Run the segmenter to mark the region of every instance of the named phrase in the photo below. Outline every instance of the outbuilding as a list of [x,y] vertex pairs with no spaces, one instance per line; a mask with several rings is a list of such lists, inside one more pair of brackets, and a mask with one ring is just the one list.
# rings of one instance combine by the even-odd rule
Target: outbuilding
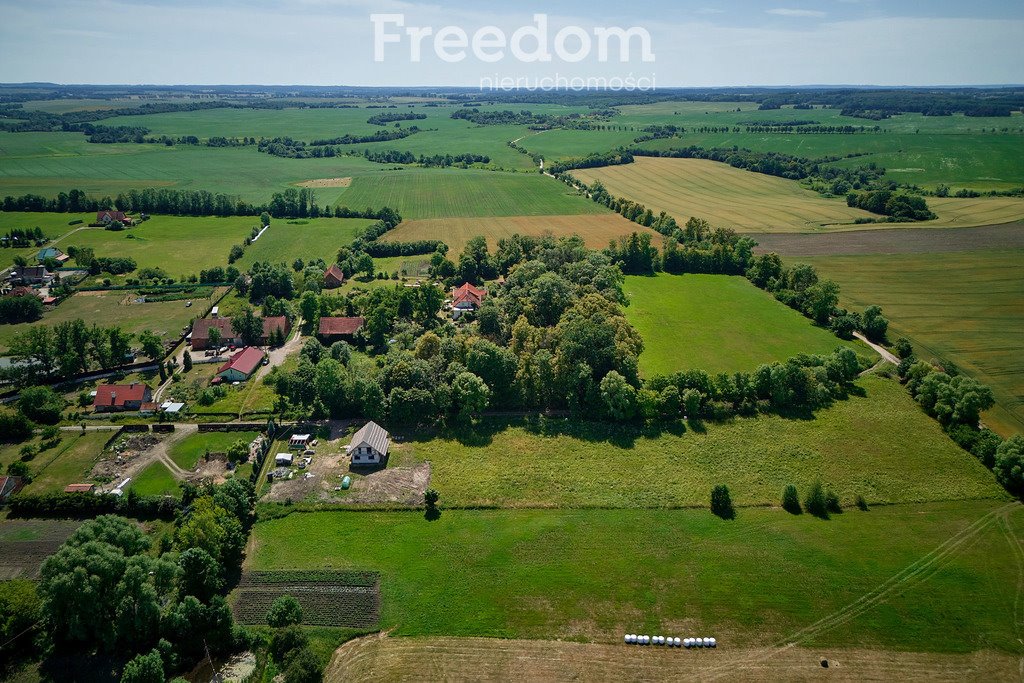
[[289,453],[278,453],[275,457],[275,463],[277,466],[286,467],[291,466],[293,462],[293,455]]
[[262,363],[264,358],[264,353],[261,349],[254,347],[247,347],[230,358],[218,371],[217,376],[226,381],[246,381]]
[[311,434],[293,434],[289,440],[289,448],[303,450],[309,445],[311,438]]

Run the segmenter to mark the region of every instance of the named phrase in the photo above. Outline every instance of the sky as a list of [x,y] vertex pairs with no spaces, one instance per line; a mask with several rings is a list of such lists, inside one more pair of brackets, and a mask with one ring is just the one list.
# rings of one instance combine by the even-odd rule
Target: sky
[[[283,84],[388,86],[484,86],[515,83],[529,88],[554,83],[591,83],[642,87],[697,87],[766,85],[942,85],[1019,84],[1024,80],[1024,2],[1000,0],[741,0],[649,0],[643,3],[602,0],[533,0],[426,2],[405,0],[0,0],[0,82],[33,82],[127,84]],[[617,37],[599,37],[603,29],[636,30],[623,61]],[[376,42],[377,31],[396,42]],[[605,60],[598,48],[607,43]]]

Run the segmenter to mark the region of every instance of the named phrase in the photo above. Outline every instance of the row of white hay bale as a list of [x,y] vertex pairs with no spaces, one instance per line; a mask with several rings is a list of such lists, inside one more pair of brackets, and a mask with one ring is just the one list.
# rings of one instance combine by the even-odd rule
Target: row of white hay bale
[[653,636],[633,634],[626,634],[623,641],[627,644],[650,645],[656,645],[672,647],[684,647],[689,649],[696,648],[713,648],[717,647],[717,642],[715,638],[711,637],[689,637],[681,639],[678,637],[669,637],[657,635]]

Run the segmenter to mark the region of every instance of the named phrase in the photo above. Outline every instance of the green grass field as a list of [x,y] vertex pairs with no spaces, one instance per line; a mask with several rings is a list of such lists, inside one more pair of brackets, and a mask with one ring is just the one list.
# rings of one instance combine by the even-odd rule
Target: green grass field
[[[60,238],[82,227],[89,222],[95,219],[95,214],[77,214],[18,212],[0,212],[0,235],[5,234],[12,229],[33,229],[38,226],[47,238],[52,239],[52,245],[64,249],[68,244]],[[40,247],[31,246],[24,248],[0,247],[0,269],[12,265],[16,255],[23,256],[31,265],[36,263],[36,256]],[[84,220],[83,224],[69,225],[73,220]]]
[[1011,250],[917,254],[808,257],[804,260],[814,264],[824,276],[834,279],[841,285],[841,305],[860,309],[869,304],[880,304],[890,321],[890,338],[905,335],[913,341],[921,357],[946,359],[993,388],[998,403],[997,408],[984,416],[985,421],[1005,435],[1024,432],[1024,344],[1021,333],[1024,328],[1024,250]]
[[729,485],[734,502],[745,505],[778,505],[785,485],[792,483],[803,491],[818,478],[850,506],[859,494],[874,504],[1005,497],[989,471],[948,439],[936,422],[927,417],[897,381],[867,376],[858,382],[865,396],[852,396],[816,413],[814,420],[763,416],[695,427],[644,431],[634,427],[553,420],[547,423],[487,423],[478,430],[457,429],[442,436],[420,435],[408,447],[416,460],[431,461],[432,483],[447,505],[521,507],[665,507],[706,505],[712,488],[720,482]]
[[14,336],[33,326],[43,325],[52,326],[58,323],[81,318],[89,325],[96,324],[103,326],[119,326],[122,330],[134,334],[149,330],[166,339],[176,338],[193,319],[204,314],[210,303],[210,299],[195,299],[191,308],[186,308],[184,301],[145,303],[127,303],[135,298],[130,291],[92,291],[76,293],[45,314],[41,320],[31,323],[10,324],[0,325],[0,349],[7,349]]
[[345,191],[338,203],[356,208],[386,205],[397,209],[405,219],[439,218],[450,217],[531,216],[606,213],[606,209],[577,195],[564,184],[538,174],[513,174],[463,170],[409,169],[402,171],[394,171],[376,177],[366,176],[355,177],[350,188]]
[[[1001,504],[981,501],[878,508],[866,513],[850,511],[825,522],[806,515],[795,517],[778,510],[744,510],[731,522],[719,520],[706,511],[536,510],[442,511],[439,521],[427,522],[421,512],[373,513],[331,512],[298,514],[255,525],[255,552],[248,560],[251,569],[355,568],[382,572],[382,629],[394,629],[392,635],[486,636],[621,642],[622,633],[710,634],[724,647],[762,646],[791,640],[800,630],[869,594],[951,538]],[[1019,568],[998,524],[990,517],[957,551],[914,575],[902,575],[882,602],[845,622],[800,636],[807,645],[956,652],[992,649],[1020,653],[1013,611]],[[1024,514],[1018,505],[1007,514],[1005,524],[1018,539]]]
[[99,228],[83,230],[67,237],[58,246],[92,247],[97,256],[127,256],[136,260],[139,268],[154,267],[162,268],[171,277],[196,274],[201,270],[217,266],[227,266],[229,250],[234,245],[243,243],[253,227],[259,225],[259,217],[195,217],[156,216],[138,226],[121,231],[110,231]]
[[690,274],[681,276],[660,274],[654,277],[627,276],[625,289],[631,303],[625,310],[627,318],[643,337],[645,348],[640,357],[641,372],[647,376],[697,368],[713,373],[724,372],[751,371],[762,363],[785,360],[801,353],[829,353],[842,345],[848,345],[866,355],[867,348],[841,340],[827,330],[815,326],[804,316],[780,303],[742,277]]
[[262,234],[258,240],[247,247],[245,255],[235,265],[241,270],[245,270],[255,261],[283,262],[289,265],[297,258],[301,258],[307,262],[315,258],[323,258],[328,264],[333,263],[339,248],[350,243],[358,230],[372,224],[373,220],[357,219],[318,218],[295,221],[275,220],[267,231]]
[[[88,474],[102,453],[104,446],[111,436],[112,432],[88,432],[84,434],[63,432],[59,445],[40,452],[28,463],[33,481],[24,489],[27,494],[42,494],[62,492],[65,486],[72,483],[83,483],[88,481]],[[19,459],[19,452],[24,443],[0,447],[0,462],[5,472],[7,465]],[[28,442],[38,447],[40,441],[38,437]]]
[[257,432],[208,432],[192,435],[175,444],[170,450],[169,455],[178,466],[186,470],[192,470],[206,452],[226,452],[228,448],[238,440],[250,442],[257,436]]
[[180,497],[181,493],[178,482],[166,465],[159,461],[155,461],[149,465],[128,485],[141,496],[158,496],[169,495]]

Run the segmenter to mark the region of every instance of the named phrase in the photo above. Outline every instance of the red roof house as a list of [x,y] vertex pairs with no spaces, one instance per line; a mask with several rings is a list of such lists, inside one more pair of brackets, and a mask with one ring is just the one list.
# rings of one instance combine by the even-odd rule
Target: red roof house
[[337,264],[332,264],[325,273],[324,278],[324,287],[328,289],[338,288],[344,284],[345,278],[344,273]]
[[94,484],[84,483],[80,483],[76,484],[70,484],[65,487],[64,492],[67,493],[91,493],[95,491],[96,487]]
[[280,329],[285,338],[290,333],[290,323],[285,315],[277,317],[269,317],[263,318],[263,333],[261,339],[261,345],[269,345],[272,333],[276,329]]
[[461,286],[452,290],[452,305],[455,310],[464,311],[474,310],[478,309],[486,295],[486,290],[476,287],[469,283],[466,283]]
[[362,328],[365,323],[365,319],[361,317],[321,317],[319,327],[318,336],[323,343],[328,344],[342,340],[351,340],[358,331]]
[[209,340],[211,329],[216,328],[220,333],[221,344],[236,344],[239,342],[231,325],[231,318],[204,318],[195,321],[193,324],[191,340],[192,346],[194,350],[203,350],[212,347]]
[[243,381],[249,378],[264,360],[264,354],[262,350],[256,347],[246,347],[234,355],[223,365],[218,369],[217,376],[227,381]]
[[122,211],[110,210],[104,210],[102,211],[97,211],[96,223],[101,224],[105,224],[117,221],[127,225],[133,224],[133,219]]
[[132,383],[125,385],[101,385],[97,387],[93,405],[95,412],[107,412],[139,410],[143,403],[151,401],[151,388],[143,383]]

